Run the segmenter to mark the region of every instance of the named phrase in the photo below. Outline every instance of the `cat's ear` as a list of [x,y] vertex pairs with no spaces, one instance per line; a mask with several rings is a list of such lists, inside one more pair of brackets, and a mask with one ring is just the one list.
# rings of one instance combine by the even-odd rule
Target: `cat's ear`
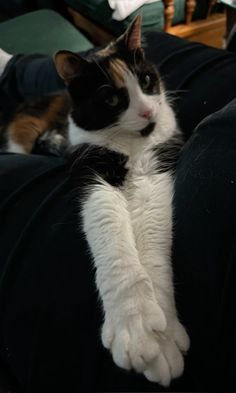
[[81,57],[77,54],[69,51],[63,50],[56,52],[53,58],[55,65],[57,71],[59,75],[64,81],[67,85],[68,84],[83,71],[84,67],[87,65],[87,61]]
[[135,18],[128,27],[124,34],[118,38],[117,42],[118,46],[120,44],[124,44],[130,52],[131,51],[141,49],[142,44],[141,43],[141,28],[142,20],[141,15],[137,15]]

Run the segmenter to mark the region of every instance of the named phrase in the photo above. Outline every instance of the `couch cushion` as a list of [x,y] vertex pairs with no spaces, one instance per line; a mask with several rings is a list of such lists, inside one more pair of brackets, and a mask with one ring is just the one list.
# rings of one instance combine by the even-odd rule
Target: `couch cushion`
[[40,10],[23,15],[22,15],[0,24],[0,47],[11,53],[23,52],[24,53],[33,53],[38,52],[47,54],[51,54],[60,49],[65,49],[75,51],[83,51],[92,48],[93,46],[90,41],[82,35],[79,31],[60,15],[53,11],[49,10]]
[[162,1],[145,5],[138,10],[133,13],[123,21],[119,22],[112,19],[112,15],[113,11],[109,6],[107,0],[65,0],[68,6],[79,12],[86,17],[87,17],[116,35],[119,35],[124,30],[134,17],[136,15],[141,13],[143,17],[142,23],[143,31],[154,28],[162,31],[164,24],[164,6]]

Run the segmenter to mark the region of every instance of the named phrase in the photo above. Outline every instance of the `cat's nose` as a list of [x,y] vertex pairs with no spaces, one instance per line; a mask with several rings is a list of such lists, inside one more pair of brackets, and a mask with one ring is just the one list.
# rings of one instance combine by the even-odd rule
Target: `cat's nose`
[[152,110],[144,110],[146,111],[141,111],[139,114],[139,116],[148,120],[152,117]]

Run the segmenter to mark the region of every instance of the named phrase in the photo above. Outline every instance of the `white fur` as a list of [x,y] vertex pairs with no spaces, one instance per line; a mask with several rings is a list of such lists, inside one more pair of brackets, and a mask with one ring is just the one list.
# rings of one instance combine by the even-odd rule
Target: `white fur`
[[141,117],[139,113],[145,112],[149,109],[152,113],[152,120],[156,120],[157,114],[159,110],[160,103],[156,96],[148,96],[143,93],[140,87],[134,74],[127,70],[125,77],[125,83],[129,93],[130,102],[128,110],[123,113],[120,119],[120,123],[121,127],[127,130],[132,131],[135,133],[140,130],[144,128],[149,124],[149,120]]
[[[133,75],[127,73],[126,84],[131,100],[128,110],[121,116],[118,127],[89,132],[77,128],[71,118],[69,130],[71,144],[86,143],[97,144],[128,155],[129,159],[128,165],[129,169],[128,176],[122,188],[118,189],[99,179],[88,195],[82,210],[85,233],[93,255],[97,273],[96,282],[103,302],[105,318],[102,333],[102,340],[105,347],[110,349],[114,360],[118,366],[128,369],[132,368],[145,374],[148,379],[167,386],[172,379],[182,374],[184,366],[183,353],[188,350],[189,340],[184,328],[179,322],[175,305],[171,263],[172,227],[172,208],[173,180],[169,172],[158,174],[155,169],[157,162],[151,149],[155,145],[165,141],[177,132],[177,126],[174,114],[167,102],[163,91],[158,96],[145,96],[139,87]],[[145,109],[152,110],[152,121],[156,121],[156,128],[149,137],[141,137],[137,130],[141,130],[148,124],[148,120],[140,117],[139,112]]]
[[0,75],[2,74],[5,68],[5,67],[10,59],[12,58],[12,55],[6,52],[2,49],[0,47]]
[[11,140],[8,141],[8,146],[7,151],[12,153],[23,154],[27,154],[23,147],[23,146],[20,145],[16,143]]

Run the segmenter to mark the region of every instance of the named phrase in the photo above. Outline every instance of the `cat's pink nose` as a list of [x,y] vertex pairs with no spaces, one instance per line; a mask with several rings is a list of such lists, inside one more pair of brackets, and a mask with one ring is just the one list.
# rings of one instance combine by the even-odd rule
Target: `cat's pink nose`
[[146,110],[141,112],[140,111],[139,116],[149,120],[152,116],[152,110]]

